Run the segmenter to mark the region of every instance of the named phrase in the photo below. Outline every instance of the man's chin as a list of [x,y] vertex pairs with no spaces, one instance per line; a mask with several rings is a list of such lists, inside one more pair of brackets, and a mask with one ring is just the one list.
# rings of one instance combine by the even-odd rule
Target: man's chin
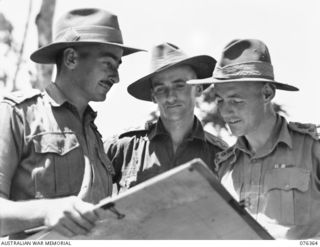
[[229,128],[232,134],[233,135],[237,137],[240,137],[244,135],[243,131],[239,130],[240,129],[233,128],[229,126]]
[[97,102],[102,102],[106,100],[107,96],[106,94],[104,95],[100,95],[94,98],[92,101]]
[[164,114],[166,115],[161,117],[164,118],[170,121],[175,121],[183,119],[185,119],[185,115],[184,115],[179,112],[171,112],[170,114],[166,113],[168,114]]

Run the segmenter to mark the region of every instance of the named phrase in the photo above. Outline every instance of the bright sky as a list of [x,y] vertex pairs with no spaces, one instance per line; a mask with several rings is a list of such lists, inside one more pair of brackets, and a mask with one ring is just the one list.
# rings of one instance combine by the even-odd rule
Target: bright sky
[[[218,59],[223,46],[234,38],[255,38],[260,39],[268,45],[274,68],[276,79],[281,82],[292,84],[300,88],[300,92],[284,92],[278,91],[275,102],[282,104],[289,114],[289,120],[294,121],[320,123],[320,112],[317,108],[320,104],[319,94],[320,90],[320,84],[318,78],[320,51],[319,45],[320,1],[315,0],[193,0],[66,0],[57,0],[56,17],[73,8],[88,7],[100,7],[117,14],[123,34],[125,44],[149,50],[154,45],[166,41],[176,44],[191,55],[209,54]],[[126,88],[129,84],[148,73],[149,69],[149,53],[137,53],[124,58],[120,70],[120,83],[112,88],[105,102],[91,104],[98,112],[97,124],[104,137],[109,136],[126,128],[143,124],[148,115],[156,106],[152,103],[136,100],[127,93]],[[0,8],[14,25],[17,41],[21,39],[29,1],[13,0],[0,0]],[[25,54],[27,58],[37,45],[35,26],[32,21]],[[39,9],[41,0],[33,0],[33,20]],[[23,74],[19,77],[23,86],[25,80]]]

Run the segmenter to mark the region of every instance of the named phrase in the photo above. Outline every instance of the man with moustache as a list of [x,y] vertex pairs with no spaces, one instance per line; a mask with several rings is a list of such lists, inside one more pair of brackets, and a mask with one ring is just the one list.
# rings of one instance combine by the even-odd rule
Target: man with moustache
[[102,199],[111,195],[112,189],[112,176],[114,172],[111,164],[104,152],[101,137],[94,123],[96,114],[88,104],[91,101],[104,101],[108,92],[113,85],[119,82],[118,68],[121,63],[121,58],[140,50],[123,45],[122,37],[117,18],[113,13],[99,9],[76,9],[68,12],[59,19],[56,25],[56,34],[52,43],[37,50],[31,55],[31,59],[37,63],[57,65],[57,74],[55,82],[50,84],[44,92],[32,92],[28,94],[15,93],[4,98],[0,105],[0,129],[0,235],[11,235],[11,238],[25,238],[25,234],[14,234],[25,230],[43,225],[68,237],[80,234],[87,234],[95,225],[96,221],[102,217],[102,210],[94,210],[94,205]]

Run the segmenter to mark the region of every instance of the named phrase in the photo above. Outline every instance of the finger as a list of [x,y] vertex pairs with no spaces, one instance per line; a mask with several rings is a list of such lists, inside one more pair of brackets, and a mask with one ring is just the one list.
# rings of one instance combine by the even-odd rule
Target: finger
[[95,224],[88,220],[82,215],[78,212],[76,208],[75,207],[73,211],[67,212],[65,213],[66,217],[68,220],[67,224],[69,225],[67,226],[73,226],[79,228],[80,228],[86,232],[84,233],[79,233],[81,234],[85,234],[89,232],[95,225]]
[[61,223],[62,224],[59,224],[52,228],[55,230],[55,231],[69,238],[70,238],[76,235],[77,234],[73,231],[71,230],[73,229],[69,229],[68,226],[65,225]]
[[70,230],[73,234],[78,235],[86,235],[90,231],[92,227],[88,230],[88,228],[84,227],[84,225],[80,223],[79,222],[78,216],[74,215],[78,213],[73,213],[67,212],[66,214],[65,212],[65,217],[62,221],[61,225]]
[[94,226],[96,221],[99,220],[99,215],[95,213],[94,208],[95,207],[91,204],[87,203],[81,201],[81,203],[77,203],[75,204],[75,208],[77,211],[81,216],[82,217],[92,224],[92,228]]
[[106,210],[99,208],[97,209],[96,209],[93,211],[98,219],[101,220],[105,219],[106,217],[107,219],[108,214],[107,210]]

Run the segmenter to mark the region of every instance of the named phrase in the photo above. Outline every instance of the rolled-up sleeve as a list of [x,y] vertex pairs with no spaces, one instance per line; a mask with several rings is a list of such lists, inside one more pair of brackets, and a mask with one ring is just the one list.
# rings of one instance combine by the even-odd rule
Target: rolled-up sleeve
[[21,118],[13,106],[5,102],[1,102],[0,105],[0,155],[0,192],[1,196],[9,197],[10,193],[11,182],[19,162],[21,154],[21,148],[23,140],[22,136],[23,130],[23,124]]

